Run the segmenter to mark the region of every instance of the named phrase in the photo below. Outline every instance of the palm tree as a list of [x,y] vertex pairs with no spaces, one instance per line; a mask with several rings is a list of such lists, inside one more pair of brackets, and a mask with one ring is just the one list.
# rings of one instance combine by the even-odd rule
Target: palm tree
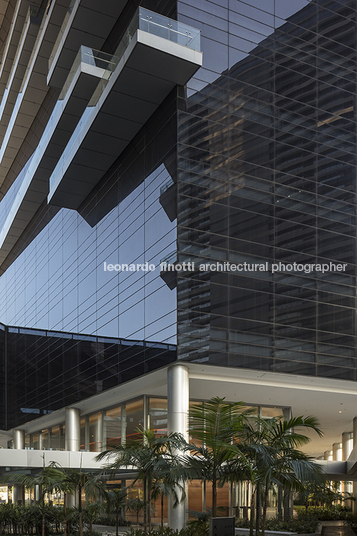
[[167,497],[171,495],[175,496],[175,501],[174,506],[179,502],[178,497],[175,493],[176,482],[174,485],[171,478],[170,481],[165,480],[164,476],[162,474],[161,477],[156,477],[151,487],[151,500],[155,501],[160,498],[160,504],[161,510],[160,514],[161,520],[161,527],[165,526],[164,525],[164,497]]
[[[143,482],[144,522],[144,534],[147,534],[147,525],[151,526],[151,518],[150,499],[152,487],[155,480],[160,480],[165,481],[167,485],[171,484],[172,488],[172,493],[178,501],[183,499],[185,495],[183,484],[178,484],[181,468],[180,461],[177,451],[186,443],[180,434],[174,433],[167,436],[155,437],[153,430],[144,431],[146,430],[139,429],[140,439],[136,440],[124,445],[114,447],[99,454],[96,458],[98,460],[109,460],[105,468],[114,471],[124,467],[131,467],[137,469],[137,475],[133,483],[133,485],[139,480]],[[174,489],[178,487],[178,492]]]
[[[241,468],[242,462],[248,470],[254,488],[262,493],[263,501],[262,530],[262,536],[264,536],[265,529],[269,490],[275,485],[283,487],[287,490],[298,490],[303,488],[307,482],[316,482],[321,481],[321,468],[298,448],[310,442],[309,437],[296,430],[300,428],[314,430],[320,437],[322,433],[318,426],[318,421],[313,417],[305,417],[299,416],[286,420],[279,418],[264,419],[258,418],[249,418],[245,420],[245,426],[241,428],[239,438],[235,440],[233,447],[236,451],[236,457]],[[254,501],[252,496],[251,508],[253,511]]]
[[84,512],[86,520],[87,523],[89,519],[89,528],[90,536],[92,536],[93,532],[93,521],[96,515],[100,512],[102,508],[102,504],[99,502],[92,502],[87,505],[86,506],[83,511],[85,511]]
[[119,528],[119,518],[122,508],[126,506],[127,493],[126,488],[122,489],[112,489],[107,492],[106,501],[107,507],[107,511],[110,512],[114,511],[116,520],[116,536],[118,536]]
[[64,536],[67,536],[67,498],[68,494],[72,494],[74,490],[74,485],[69,478],[67,470],[63,469],[60,464],[52,461],[51,466],[53,469],[52,473],[55,480],[55,486],[56,491],[62,492],[64,496],[63,519],[63,524]]
[[243,478],[243,470],[237,463],[232,467],[229,463],[236,455],[236,449],[234,453],[230,447],[244,423],[245,408],[243,402],[231,403],[225,402],[225,398],[216,397],[203,404],[196,404],[190,409],[189,430],[193,441],[187,448],[188,453],[184,458],[184,462],[187,467],[187,474],[190,479],[198,478],[212,483],[212,517],[216,517],[217,509],[217,487],[230,480],[235,481]]
[[128,502],[127,503],[127,509],[132,511],[136,513],[136,519],[137,531],[139,528],[139,515],[140,511],[144,509],[144,502],[138,497],[134,498],[129,498]]
[[42,520],[42,536],[45,536],[45,495],[54,491],[60,491],[59,476],[58,470],[55,463],[51,463],[50,465],[42,469],[37,476],[33,476],[26,474],[16,474],[10,475],[3,479],[4,480],[13,482],[17,484],[20,484],[29,489],[34,488],[38,486],[40,491],[38,503],[40,508]]
[[79,525],[80,536],[83,536],[83,525],[82,490],[85,494],[86,500],[96,499],[98,497],[106,497],[106,492],[105,483],[101,474],[95,473],[83,472],[82,470],[71,469],[66,472],[68,485],[74,490],[77,490],[78,494],[78,503]]

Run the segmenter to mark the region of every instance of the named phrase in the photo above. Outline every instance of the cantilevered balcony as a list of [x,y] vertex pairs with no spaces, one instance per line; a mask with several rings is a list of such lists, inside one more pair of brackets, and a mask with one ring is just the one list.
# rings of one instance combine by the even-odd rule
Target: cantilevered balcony
[[41,20],[38,17],[38,9],[30,5],[23,28],[12,67],[0,105],[0,139],[3,137],[13,109],[26,69],[38,33]]
[[3,182],[15,158],[48,91],[48,87],[46,83],[47,67],[47,63],[44,59],[48,53],[48,47],[55,41],[59,27],[64,17],[68,7],[68,0],[52,0],[47,10],[42,12],[42,22],[25,72],[23,78],[21,86],[9,120],[3,142],[0,149],[0,184]]
[[200,51],[200,32],[186,25],[144,9],[139,8],[116,52],[117,65],[106,86],[102,90],[96,92],[66,148],[51,177],[48,202],[58,206],[77,209],[86,197],[175,86],[185,84],[202,64],[202,55]]
[[82,44],[95,49],[100,49],[120,15],[128,0],[106,0],[103,6],[99,3],[97,5],[91,0],[72,0],[51,53],[49,60],[47,81],[48,85],[61,89],[69,71],[70,66],[73,62],[79,47]]
[[[0,96],[3,95],[15,56],[17,52],[19,42],[21,37],[26,16],[28,12],[29,5],[27,0],[19,0],[16,5],[15,11],[13,15],[13,22],[10,27],[2,53],[0,68]],[[38,8],[40,4],[40,0],[31,0],[31,8]]]
[[24,230],[48,195],[49,178],[57,163],[97,86],[106,83],[113,69],[112,56],[86,47],[82,47],[78,53],[60,96],[36,150],[23,170],[0,204],[0,263],[4,260]]

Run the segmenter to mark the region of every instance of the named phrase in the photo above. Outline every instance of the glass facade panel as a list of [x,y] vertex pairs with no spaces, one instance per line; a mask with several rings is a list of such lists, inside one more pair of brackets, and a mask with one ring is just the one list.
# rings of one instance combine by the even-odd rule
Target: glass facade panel
[[154,430],[155,437],[159,437],[161,435],[167,435],[167,399],[161,398],[149,398],[149,406],[150,428]]
[[[333,345],[356,347],[356,325],[354,293],[356,268],[355,245],[356,222],[353,201],[356,189],[355,83],[355,22],[348,13],[354,10],[352,1],[331,4],[328,0],[291,2],[281,0],[269,3],[232,1],[219,11],[203,0],[195,3],[195,12],[202,35],[203,66],[189,83],[186,98],[178,113],[178,257],[180,261],[213,262],[223,259],[232,263],[268,263],[268,270],[261,272],[247,268],[229,274],[208,270],[204,273],[178,274],[178,359],[237,367],[345,378],[354,379],[356,370],[354,356],[331,350]],[[225,54],[210,54],[217,38],[208,25],[223,29],[227,23],[229,68],[225,67]],[[178,15],[186,22],[193,18],[193,10],[184,2],[178,2]],[[316,265],[346,264],[339,272],[334,267],[321,272]],[[280,263],[281,269],[272,271],[273,263]]]
[[84,450],[85,451],[89,450],[89,441],[86,441],[86,420],[85,418],[81,418],[80,421],[80,450]]
[[108,448],[121,445],[122,425],[122,421],[121,406],[116,407],[105,411],[104,419],[106,448]]
[[140,431],[139,430],[143,428],[144,424],[144,403],[142,398],[131,402],[126,403],[126,442],[128,443],[141,437]]
[[89,416],[88,421],[89,427],[88,425],[89,441],[89,451],[96,452],[102,452],[103,428],[103,416],[101,411],[97,413]]

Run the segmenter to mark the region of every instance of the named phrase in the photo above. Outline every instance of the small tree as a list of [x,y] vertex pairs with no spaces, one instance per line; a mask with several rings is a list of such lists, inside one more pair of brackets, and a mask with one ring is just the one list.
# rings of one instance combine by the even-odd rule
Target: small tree
[[244,421],[245,409],[242,402],[234,403],[225,402],[225,398],[215,397],[202,405],[198,404],[193,406],[190,411],[190,422],[189,429],[193,442],[187,447],[188,453],[184,458],[184,462],[187,467],[187,477],[192,478],[198,478],[212,483],[212,516],[215,517],[217,513],[217,486],[221,486],[226,482],[240,480],[243,476],[242,466],[228,464],[237,455],[230,447],[236,435],[242,427]]
[[[322,432],[318,427],[318,423],[314,417],[305,417],[300,416],[287,420],[280,418],[263,419],[259,418],[250,418],[245,420],[245,425],[240,430],[240,435],[235,441],[233,447],[236,451],[236,457],[240,467],[244,464],[256,489],[261,492],[263,499],[262,536],[264,536],[265,530],[269,490],[274,486],[280,486],[288,490],[300,490],[309,482],[321,482],[321,468],[298,448],[310,442],[309,437],[296,431],[300,429],[310,429],[321,436]],[[255,501],[251,500],[251,508],[253,509]]]
[[122,509],[126,506],[127,493],[126,489],[112,489],[107,492],[106,499],[106,511],[110,512],[114,511],[115,515],[116,525],[116,536],[118,536],[119,530],[119,520]]
[[90,535],[92,536],[93,532],[93,521],[96,515],[100,512],[102,507],[101,503],[96,502],[92,502],[88,504],[87,504],[85,508],[83,510],[85,521],[88,522],[89,520],[89,527]]
[[37,476],[33,476],[26,474],[16,474],[10,475],[3,479],[4,481],[11,482],[22,485],[26,488],[30,489],[38,486],[39,490],[39,498],[38,503],[41,513],[42,523],[42,531],[41,529],[42,536],[45,536],[45,495],[54,491],[60,491],[59,478],[59,474],[56,465],[52,463],[48,467],[44,467]]
[[85,494],[86,500],[94,500],[98,497],[106,497],[106,490],[102,475],[97,473],[84,472],[80,470],[71,469],[66,472],[66,480],[71,488],[72,490],[77,490],[78,496],[78,506],[79,528],[80,536],[83,536],[83,519],[82,496],[82,490]]
[[145,505],[144,501],[143,501],[138,497],[134,498],[130,498],[127,503],[127,509],[132,511],[136,513],[136,519],[137,531],[139,528],[139,516],[140,512],[144,509]]
[[156,480],[161,480],[172,486],[172,494],[179,500],[176,489],[181,493],[181,501],[184,497],[184,485],[178,484],[180,472],[182,468],[177,452],[185,443],[183,437],[179,434],[171,434],[168,436],[155,437],[153,429],[146,431],[139,429],[140,439],[127,444],[115,447],[99,454],[96,458],[98,460],[108,459],[106,469],[110,470],[115,473],[116,470],[125,467],[137,468],[137,475],[133,483],[134,484],[139,480],[143,482],[144,522],[144,534],[147,534],[147,526],[151,527],[151,515],[150,502],[152,486]]

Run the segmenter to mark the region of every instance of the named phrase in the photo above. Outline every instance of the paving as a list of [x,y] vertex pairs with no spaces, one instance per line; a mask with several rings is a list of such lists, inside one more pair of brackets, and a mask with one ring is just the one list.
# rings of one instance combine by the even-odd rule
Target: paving
[[[115,526],[105,525],[93,525],[93,531],[99,533],[103,536],[115,536],[116,532],[116,528]],[[123,535],[127,535],[127,531],[129,531],[129,527],[127,525],[126,527],[120,526],[118,532],[120,536]]]
[[321,532],[321,536],[356,536],[355,532],[354,532],[350,526],[344,524],[343,521],[336,521],[332,522],[322,522],[321,525],[322,525]]

